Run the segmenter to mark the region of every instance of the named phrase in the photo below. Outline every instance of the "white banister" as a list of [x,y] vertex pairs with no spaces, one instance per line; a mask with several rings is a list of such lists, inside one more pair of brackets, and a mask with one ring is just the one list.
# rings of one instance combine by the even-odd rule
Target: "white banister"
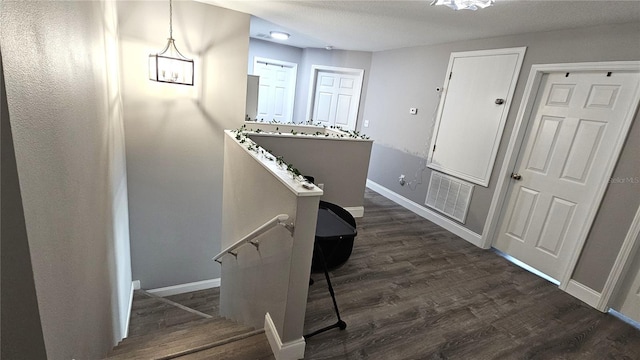
[[212,259],[217,262],[221,264],[220,258],[227,254],[230,254],[237,258],[237,253],[233,252],[236,249],[242,246],[247,243],[250,243],[258,249],[259,247],[259,243],[253,239],[269,230],[274,227],[280,225],[286,228],[293,234],[293,225],[285,222],[289,219],[289,215],[285,214],[279,214],[239,240],[234,243],[230,246],[223,250],[217,255]]

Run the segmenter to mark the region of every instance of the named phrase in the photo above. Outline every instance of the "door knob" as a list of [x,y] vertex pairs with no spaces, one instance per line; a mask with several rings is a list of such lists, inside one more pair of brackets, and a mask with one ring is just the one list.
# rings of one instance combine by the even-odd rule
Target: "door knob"
[[504,104],[505,100],[500,98],[499,98],[495,100],[495,104],[500,105]]
[[516,173],[512,173],[511,176],[511,178],[518,181],[522,179],[522,176],[520,174]]

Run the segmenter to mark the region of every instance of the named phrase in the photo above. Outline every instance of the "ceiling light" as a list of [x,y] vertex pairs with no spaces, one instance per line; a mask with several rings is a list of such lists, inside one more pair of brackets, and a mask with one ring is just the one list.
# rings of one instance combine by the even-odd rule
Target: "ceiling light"
[[271,38],[273,38],[279,40],[287,40],[290,36],[290,34],[284,32],[276,31],[271,31],[270,34]]
[[431,4],[432,6],[437,5],[444,5],[449,7],[455,10],[466,9],[472,10],[476,10],[479,8],[485,8],[491,6],[495,3],[495,0],[434,0]]
[[170,15],[169,30],[169,36],[166,47],[159,53],[149,55],[149,79],[153,81],[177,84],[194,85],[194,61],[183,56],[178,50],[172,36],[172,2],[169,0],[169,11]]

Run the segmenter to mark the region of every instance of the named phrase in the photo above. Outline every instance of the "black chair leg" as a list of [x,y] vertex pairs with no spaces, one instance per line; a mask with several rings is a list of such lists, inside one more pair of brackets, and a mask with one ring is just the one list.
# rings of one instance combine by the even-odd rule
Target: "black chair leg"
[[314,250],[318,252],[323,268],[328,287],[328,289],[332,299],[335,312],[338,319],[336,323],[320,329],[313,332],[304,336],[305,339],[334,328],[338,328],[342,330],[346,329],[347,324],[341,319],[338,307],[335,296],[334,290],[332,286],[330,278],[326,264],[323,252],[320,246],[316,246]]

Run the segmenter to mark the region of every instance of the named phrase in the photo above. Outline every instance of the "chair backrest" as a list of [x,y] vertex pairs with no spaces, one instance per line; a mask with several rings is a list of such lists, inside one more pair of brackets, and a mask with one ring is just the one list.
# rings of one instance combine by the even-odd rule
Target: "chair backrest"
[[354,217],[345,209],[338,205],[324,201],[320,200],[319,207],[331,210],[333,212],[345,221],[355,228],[356,228],[356,222]]

